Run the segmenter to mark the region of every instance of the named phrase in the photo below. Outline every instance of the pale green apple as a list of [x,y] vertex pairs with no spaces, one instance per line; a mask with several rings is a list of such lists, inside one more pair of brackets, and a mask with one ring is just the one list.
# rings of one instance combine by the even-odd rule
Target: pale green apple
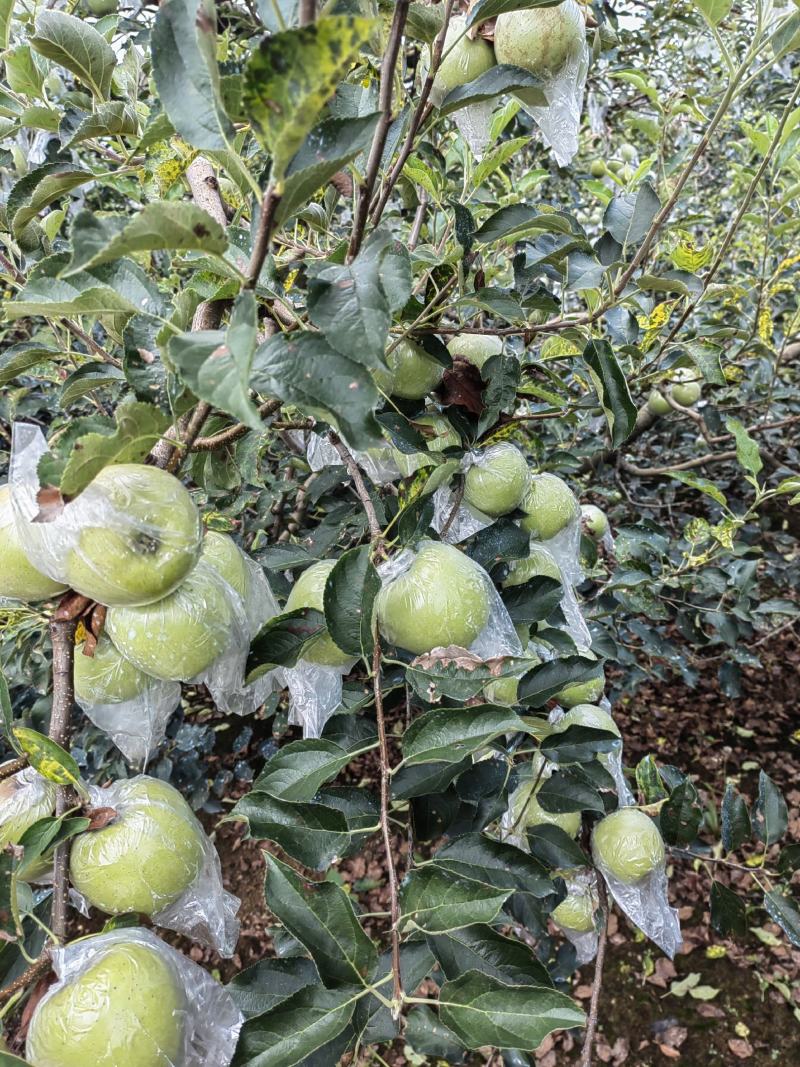
[[[457,15],[450,19],[446,33],[441,62],[435,77],[429,99],[438,108],[450,91],[474,80],[495,65],[494,53],[490,45],[480,35],[472,39],[466,34],[466,17]],[[430,68],[431,56],[429,47],[427,51],[427,67]]]
[[202,832],[189,806],[178,791],[166,783],[146,776],[140,776],[115,785],[119,795],[113,804],[117,816],[103,829],[85,832],[73,840],[70,859],[70,875],[73,886],[94,906],[110,915],[137,912],[153,915],[173,903],[193,884],[202,867],[205,852]]
[[508,676],[494,680],[485,686],[484,691],[487,702],[496,704],[507,705],[514,705],[517,701],[519,683],[519,679],[512,676]]
[[389,642],[414,654],[421,654],[436,647],[453,645],[468,648],[487,624],[490,612],[490,592],[488,575],[476,563],[453,546],[425,540],[420,545],[413,562],[405,572],[383,586],[375,600],[380,630]]
[[532,477],[526,494],[521,503],[521,507],[527,513],[519,525],[540,540],[545,541],[555,536],[579,516],[579,507],[573,492],[565,482],[557,476],[549,473],[543,473]]
[[[324,560],[311,565],[300,575],[292,588],[284,609],[286,612],[303,608],[311,608],[324,613],[324,593],[327,580],[335,565],[336,560]],[[315,639],[313,643],[304,650],[303,658],[309,662],[327,666],[343,667],[350,663],[353,657],[343,652],[327,632]]]
[[75,695],[80,703],[88,705],[116,704],[135,699],[147,689],[149,678],[121,654],[105,632],[99,639],[92,657],[86,654],[85,642],[76,647],[74,666]]
[[224,580],[245,600],[249,590],[249,578],[246,561],[241,551],[230,536],[213,530],[207,530],[203,539],[201,558],[211,565]]
[[605,680],[602,676],[581,682],[571,683],[555,694],[554,699],[565,708],[569,709],[581,704],[593,704],[602,697],[605,687]]
[[609,529],[609,525],[607,517],[603,511],[594,504],[581,505],[581,514],[583,526],[594,541],[601,541]]
[[56,786],[41,776],[32,768],[28,767],[7,778],[0,780],[0,852],[9,844],[17,844],[27,829],[40,819],[53,815],[55,810],[56,794]]
[[[571,837],[575,837],[581,828],[581,812],[552,813],[542,808],[535,796],[531,794],[537,776],[535,773],[533,779],[523,784],[515,790],[511,806],[512,820],[515,824],[520,819],[519,825],[527,827],[542,825],[550,825],[557,826]],[[536,793],[542,785],[541,779],[536,785]]]
[[596,904],[589,893],[580,893],[571,891],[561,903],[552,911],[552,920],[563,929],[583,933],[588,933],[594,929],[594,915]]
[[510,569],[509,573],[502,583],[504,589],[524,584],[536,577],[547,577],[562,582],[562,575],[558,565],[548,551],[533,543],[531,547],[529,556],[525,559],[515,560],[510,563]]
[[55,581],[38,571],[28,560],[25,554],[15,525],[10,496],[10,488],[3,484],[0,488],[0,598],[7,598],[30,602],[35,602],[50,599],[65,592],[67,587]]
[[461,356],[480,370],[492,356],[502,353],[503,349],[503,341],[501,337],[487,334],[458,334],[451,339],[447,346],[449,352],[452,357]]
[[652,413],[658,416],[664,416],[669,414],[672,410],[671,406],[665,396],[659,390],[654,388],[650,394],[647,402],[647,406]]
[[137,607],[117,607],[108,609],[106,628],[113,642],[122,655],[147,674],[163,680],[187,681],[196,677],[229,649],[236,622],[230,597],[212,567],[200,563],[176,591],[156,603]]
[[511,442],[502,442],[487,448],[475,463],[467,470],[464,487],[464,501],[487,515],[495,517],[509,513],[519,506],[527,490],[530,471],[525,458],[520,450]]
[[672,385],[671,390],[671,395],[675,401],[685,407],[692,407],[699,399],[702,393],[702,387],[700,382],[696,380],[688,380],[684,382],[678,382]]
[[34,1067],[173,1067],[184,1062],[184,1029],[188,1006],[177,972],[167,959],[151,946],[132,941],[128,943],[113,943],[95,957],[86,970],[71,976],[47,993],[34,1010],[27,1038],[26,1059]]
[[381,388],[392,395],[407,399],[420,399],[436,388],[441,381],[445,368],[416,343],[404,338],[386,357],[389,370],[376,372],[376,380]]
[[636,884],[664,863],[665,853],[664,843],[656,824],[645,814],[636,808],[626,807],[608,815],[595,826],[592,837],[593,855],[598,866],[624,884]]
[[495,55],[498,63],[520,67],[543,79],[553,78],[579,52],[585,33],[583,18],[576,4],[569,0],[554,7],[544,7],[502,13],[497,17],[494,35]]
[[138,464],[119,464],[103,468],[78,499],[87,516],[76,545],[67,558],[67,580],[76,591],[110,607],[138,606],[160,600],[176,589],[194,567],[201,551],[201,528],[199,514],[188,491],[175,476],[155,467]]

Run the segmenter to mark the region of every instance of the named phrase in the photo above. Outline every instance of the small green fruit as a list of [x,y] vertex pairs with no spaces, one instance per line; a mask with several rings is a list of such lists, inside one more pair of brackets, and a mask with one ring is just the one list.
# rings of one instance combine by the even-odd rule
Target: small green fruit
[[594,929],[594,919],[595,903],[590,894],[586,893],[569,892],[567,896],[552,912],[552,919],[560,928],[581,933],[588,933]]
[[536,798],[530,795],[532,782],[527,787],[523,787],[525,797],[520,797],[519,801],[515,801],[514,809],[517,814],[524,809],[523,821],[526,828],[541,825],[552,825],[558,827],[570,836],[574,838],[580,830],[582,821],[580,812],[552,813],[542,808]]
[[496,704],[507,705],[514,705],[517,701],[519,683],[519,679],[512,676],[507,676],[496,680],[486,685],[484,691],[487,702]]
[[549,473],[544,473],[531,478],[528,491],[521,503],[521,507],[526,513],[520,524],[522,528],[530,533],[539,540],[546,541],[558,534],[579,516],[579,509],[577,500],[568,485],[561,478]]
[[[310,608],[324,612],[324,590],[329,576],[335,565],[336,560],[324,560],[311,565],[300,575],[292,588],[284,609],[286,612],[303,608]],[[327,666],[342,667],[352,662],[352,657],[342,651],[335,643],[329,633],[320,635],[303,653],[303,658],[310,662]]]
[[510,563],[510,569],[509,573],[502,583],[504,589],[524,584],[536,577],[548,577],[563,583],[560,568],[549,552],[534,543],[530,549],[530,555],[525,559],[516,560]]
[[671,395],[676,402],[684,407],[692,407],[699,399],[702,393],[702,387],[699,381],[687,381],[687,382],[674,384],[671,388]]
[[455,645],[466,648],[470,646],[486,625],[490,611],[489,579],[479,566],[453,546],[431,541],[424,541],[407,571],[384,586],[375,600],[380,630],[389,642],[415,654],[427,652],[434,648]]
[[143,776],[115,784],[117,795],[114,804],[116,818],[102,829],[85,832],[73,840],[70,859],[70,875],[73,886],[94,906],[110,915],[137,912],[153,915],[179,899],[198,877],[204,858],[204,845],[202,833],[190,808],[179,792],[165,782]]
[[495,517],[509,513],[518,507],[527,489],[530,472],[525,458],[518,448],[509,442],[503,442],[488,448],[468,470],[465,477],[464,500],[470,505],[487,515]]
[[609,525],[607,517],[603,511],[598,507],[591,504],[581,506],[582,523],[584,528],[593,540],[600,541],[609,530]]
[[444,367],[426,353],[420,345],[408,340],[404,340],[387,355],[388,374],[384,371],[376,372],[376,380],[383,391],[398,397],[408,399],[421,399],[438,386],[444,373]]
[[201,556],[244,600],[248,596],[249,580],[245,559],[233,539],[227,535],[213,530],[207,530],[203,540]]
[[[454,89],[472,81],[496,64],[492,48],[482,37],[470,38],[466,33],[466,20],[464,16],[457,15],[452,17],[448,25],[442,55],[443,57],[433,83],[430,99],[434,106],[439,107],[447,95]],[[427,64],[430,68],[431,56],[429,47],[427,53]]]
[[22,548],[22,543],[17,533],[11,503],[9,486],[3,484],[0,488],[0,598],[7,598],[29,602],[36,602],[53,598],[65,592],[67,587],[53,580],[40,572],[30,564]]
[[74,666],[75,695],[79,703],[86,705],[97,705],[116,704],[135,699],[145,691],[149,681],[148,676],[121,655],[109,637],[104,632],[99,639],[92,656],[86,655],[84,642],[76,647]]
[[105,467],[80,496],[90,519],[81,531],[78,544],[67,558],[67,579],[72,587],[83,595],[111,607],[138,606],[159,600],[177,588],[197,562],[201,547],[201,531],[199,514],[188,491],[174,476],[155,467],[138,464],[119,464]]
[[609,171],[616,175],[623,169],[623,162],[620,160],[613,159],[608,161],[607,165]]
[[576,3],[565,2],[552,7],[523,10],[501,13],[496,20],[494,41],[495,53],[498,63],[521,67],[544,79],[549,79],[557,75],[573,56],[577,54],[585,37],[584,20]]
[[65,978],[63,986],[53,987],[38,1004],[31,1019],[26,1048],[26,1059],[35,1067],[167,1067],[184,1061],[184,1024],[188,1006],[175,969],[158,951],[148,945],[132,942],[113,944],[99,954],[84,971]]
[[605,678],[601,677],[567,685],[555,695],[554,699],[563,707],[569,709],[581,704],[593,704],[602,697],[605,687]]
[[502,338],[494,335],[470,334],[458,334],[451,339],[447,346],[449,352],[452,357],[460,356],[470,362],[480,370],[489,359],[495,355],[502,353],[504,347]]
[[101,17],[117,13],[118,9],[118,0],[86,0],[89,11],[96,17]]
[[647,815],[635,808],[621,808],[607,816],[597,824],[593,832],[592,845],[595,861],[602,870],[606,870],[619,881],[628,885],[636,884],[664,863],[665,850],[663,841],[656,825]]
[[599,178],[603,177],[607,172],[607,168],[606,163],[602,160],[593,160],[590,166],[590,172],[592,177]]
[[637,150],[635,146],[629,143],[624,143],[620,146],[619,153],[621,158],[624,162],[629,163],[633,162],[637,155]]
[[7,778],[0,780],[0,852],[9,844],[17,844],[27,829],[40,819],[53,815],[56,801],[56,786],[42,777],[32,768],[28,767]]
[[650,394],[647,403],[648,407],[652,413],[659,416],[663,416],[669,414],[672,410],[671,406],[668,401],[658,389],[653,389]]

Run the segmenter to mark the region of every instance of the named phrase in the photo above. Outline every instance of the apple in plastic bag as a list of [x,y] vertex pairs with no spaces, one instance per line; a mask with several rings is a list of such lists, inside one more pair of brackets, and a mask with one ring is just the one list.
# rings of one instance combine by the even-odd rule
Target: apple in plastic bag
[[438,415],[430,414],[413,418],[413,426],[424,436],[427,452],[404,453],[394,445],[391,446],[391,455],[400,473],[405,477],[409,477],[421,467],[430,465],[436,461],[429,458],[427,453],[441,453],[447,449],[459,447],[461,443],[460,437],[445,417]]
[[[512,806],[512,822],[516,823],[520,818],[519,827],[532,827],[540,825],[552,825],[558,827],[571,837],[576,837],[581,827],[582,818],[580,811],[559,813],[546,811],[539,803],[535,796],[531,796],[533,780],[518,788],[514,796]],[[541,780],[536,787],[536,793],[542,785]]]
[[530,549],[530,555],[526,558],[512,561],[509,565],[510,569],[508,574],[502,583],[503,588],[508,588],[524,584],[537,577],[546,577],[563,582],[559,566],[550,554],[534,543]]
[[248,596],[249,578],[246,561],[241,551],[230,536],[213,530],[207,530],[203,540],[201,558],[214,568],[221,577],[244,599]]
[[520,506],[526,514],[520,523],[521,527],[539,540],[546,541],[560,533],[580,514],[576,498],[567,484],[557,476],[547,472],[533,477]]
[[[9,777],[0,781],[0,851],[10,844],[17,844],[27,829],[40,819],[53,815],[55,810],[56,796],[56,786],[40,776],[31,768],[26,768]],[[15,811],[11,816],[12,805]]]
[[7,598],[29,602],[37,602],[55,597],[65,592],[68,587],[55,581],[38,571],[28,560],[23,550],[21,541],[18,535],[11,506],[10,489],[6,484],[0,487],[0,598]]
[[77,592],[110,607],[145,605],[161,599],[178,587],[198,561],[201,545],[200,517],[189,492],[173,475],[154,467],[135,464],[119,464],[103,468],[79,498],[87,511],[87,520],[80,532],[77,545],[68,553],[66,564],[67,581]]
[[459,356],[471,363],[480,370],[489,359],[503,352],[503,343],[502,338],[488,334],[458,334],[451,339],[447,345],[448,351],[453,358]]
[[376,599],[376,606],[380,631],[389,642],[414,654],[421,654],[434,648],[455,645],[466,648],[472,644],[488,622],[491,607],[489,581],[484,571],[473,561],[453,546],[427,540],[421,544],[412,563],[406,571],[383,586]]
[[438,386],[444,373],[444,366],[434,359],[416,342],[404,339],[386,355],[388,370],[381,369],[375,372],[375,379],[380,389],[391,395],[407,399],[421,399]]
[[[494,34],[494,45],[497,62],[520,67],[543,79],[554,78],[580,50],[585,36],[584,21],[576,4],[569,0],[552,7],[543,7],[502,13],[497,17]],[[524,100],[527,94],[520,92],[519,97]]]
[[605,689],[605,680],[603,675],[597,678],[591,678],[582,682],[571,683],[555,694],[554,699],[563,707],[569,709],[582,704],[594,704],[602,697]]
[[83,972],[69,978],[63,986],[45,995],[33,1013],[27,1039],[26,1058],[33,1067],[173,1067],[184,1062],[184,1022],[188,1008],[186,997],[174,968],[152,946],[132,942],[128,944],[114,944],[95,959]]
[[592,848],[596,864],[623,884],[634,885],[660,867],[665,858],[665,849],[662,837],[654,822],[644,813],[634,807],[625,807],[608,815],[595,826],[592,837]]
[[119,795],[114,804],[116,817],[102,829],[85,832],[73,840],[70,859],[70,877],[73,885],[92,905],[109,914],[136,912],[153,915],[179,899],[197,878],[204,860],[204,839],[191,810],[179,792],[166,783],[149,777],[142,776],[116,785]]
[[609,529],[609,523],[607,517],[603,511],[595,505],[590,504],[581,506],[581,511],[582,523],[586,531],[593,540],[600,541],[605,536]]
[[594,913],[596,904],[591,895],[592,894],[569,891],[566,897],[553,911],[551,917],[556,924],[563,929],[583,933],[588,933],[594,929]]
[[[431,101],[437,108],[452,90],[473,81],[496,64],[492,48],[480,35],[472,39],[466,32],[466,18],[458,14],[450,19],[446,33],[442,54],[442,60],[434,80],[430,96]],[[427,49],[427,67],[430,68],[431,58],[430,49]]]
[[145,673],[163,680],[188,680],[197,676],[228,650],[235,625],[234,611],[229,592],[212,567],[199,565],[175,592],[153,604],[136,607],[115,607],[108,610],[106,628],[112,640],[121,653]]
[[494,517],[507,514],[518,507],[528,487],[529,469],[524,456],[516,446],[508,441],[487,448],[480,458],[466,471],[464,487],[464,499],[466,503],[487,515]]
[[141,695],[148,687],[149,677],[120,653],[107,634],[103,633],[98,641],[93,656],[85,655],[85,642],[78,645],[75,650],[74,671],[75,695],[79,702],[88,705],[116,704],[132,700]]
[[[303,608],[311,608],[324,613],[324,590],[329,576],[335,565],[336,560],[324,560],[311,565],[300,575],[292,588],[284,609],[287,612]],[[309,662],[324,666],[343,667],[350,663],[353,657],[340,649],[327,632],[318,637],[304,650],[302,658]]]

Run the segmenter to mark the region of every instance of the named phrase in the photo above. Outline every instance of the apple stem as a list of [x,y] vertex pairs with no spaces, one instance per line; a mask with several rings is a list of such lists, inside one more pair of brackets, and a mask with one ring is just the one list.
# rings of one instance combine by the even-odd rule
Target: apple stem
[[594,1041],[598,1022],[598,1015],[608,931],[608,899],[606,887],[603,878],[599,876],[597,883],[599,901],[602,918],[602,927],[599,936],[589,1013],[579,1067],[592,1067]]
[[[53,620],[50,625],[53,656],[52,674],[53,678],[52,704],[49,737],[63,748],[68,748],[71,730],[71,714],[74,701],[74,663],[76,620]],[[69,883],[68,879],[70,844],[69,838],[56,848],[54,859],[54,879],[50,927],[60,943],[66,939]],[[58,786],[56,798],[56,815],[63,815],[75,802],[73,791],[70,786]]]

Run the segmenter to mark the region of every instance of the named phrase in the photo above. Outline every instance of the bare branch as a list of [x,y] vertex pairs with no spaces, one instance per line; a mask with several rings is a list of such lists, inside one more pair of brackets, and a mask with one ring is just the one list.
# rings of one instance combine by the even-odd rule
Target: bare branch
[[0,1005],[9,1001],[18,993],[33,985],[37,980],[49,972],[51,965],[51,960],[49,950],[45,949],[41,956],[13,981],[0,990]]
[[593,1059],[593,1052],[595,1036],[597,1028],[600,996],[602,985],[603,972],[608,933],[608,898],[604,881],[601,876],[598,880],[598,893],[602,918],[602,929],[599,936],[598,947],[589,1013],[579,1067],[591,1067]]
[[9,761],[0,767],[0,780],[6,779],[14,775],[25,768],[28,764],[28,758],[25,754],[15,759]]
[[[203,438],[196,438],[191,450],[195,452],[206,451],[212,451],[218,448],[225,447],[233,443],[251,431],[251,427],[238,423],[211,436]],[[279,410],[281,406],[281,401],[273,399],[265,402],[259,408],[259,414],[265,418]]]
[[623,470],[638,477],[656,477],[682,471],[693,469],[714,463],[725,462],[735,459],[737,454],[735,450],[716,453],[712,453],[670,466],[642,468],[623,460],[620,465]]
[[371,539],[378,550],[382,552],[382,530],[376,512],[360,470],[354,458],[341,439],[334,431],[329,431],[329,439],[340,456],[352,480],[367,517]]
[[[73,678],[76,620],[53,620],[50,625],[53,659],[53,690],[49,737],[63,748],[68,748],[71,730],[71,713],[74,701],[74,683]],[[65,940],[67,931],[68,883],[69,858],[71,843],[67,839],[56,848],[54,858],[54,878],[51,919],[51,929],[61,943]],[[74,796],[70,787],[58,786],[56,798],[56,815],[63,815],[74,803]]]

